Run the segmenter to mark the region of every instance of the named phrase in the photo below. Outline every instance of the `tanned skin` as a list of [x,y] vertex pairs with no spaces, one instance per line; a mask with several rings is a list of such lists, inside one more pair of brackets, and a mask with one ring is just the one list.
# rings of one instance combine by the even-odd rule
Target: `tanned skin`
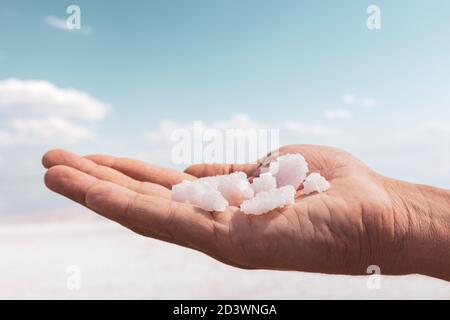
[[243,214],[237,207],[230,207],[224,212],[207,212],[191,205],[170,201],[170,190],[173,184],[192,179],[244,170],[251,178],[268,159],[262,159],[258,164],[236,165],[201,164],[192,166],[181,172],[172,169],[159,167],[136,160],[103,155],[79,156],[64,150],[51,150],[43,156],[43,164],[47,171],[45,175],[45,182],[48,188],[142,235],[173,243],[203,252],[227,264],[246,269],[263,269],[292,270],[336,274],[365,275],[369,265],[379,265],[383,274],[396,275],[418,273],[450,281],[450,191],[396,180],[378,174],[352,155],[331,147],[308,145],[291,145],[280,148],[279,154],[300,153],[306,158],[311,172],[320,172],[331,184],[331,188],[323,193],[315,193],[305,196],[300,189],[296,194],[296,203],[260,216]]

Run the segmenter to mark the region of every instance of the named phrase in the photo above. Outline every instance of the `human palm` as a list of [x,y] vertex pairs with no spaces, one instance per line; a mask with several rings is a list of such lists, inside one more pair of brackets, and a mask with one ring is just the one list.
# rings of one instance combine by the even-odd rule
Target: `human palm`
[[62,150],[49,151],[43,158],[43,164],[48,170],[45,177],[46,184],[51,189],[142,235],[174,243],[203,252],[225,263],[242,268],[256,268],[351,274],[364,274],[370,264],[382,265],[396,259],[395,248],[405,221],[394,214],[393,201],[386,189],[385,178],[375,173],[359,160],[347,153],[330,147],[303,145],[294,145],[281,148],[278,153],[300,153],[306,158],[311,172],[320,172],[331,184],[330,189],[323,193],[304,195],[298,190],[295,203],[259,216],[243,214],[237,207],[230,207],[224,212],[206,212],[191,205],[170,201],[170,186],[184,180],[242,170],[252,177],[258,173],[259,167],[268,163],[270,155],[257,164],[245,165],[194,165],[184,172],[158,167],[134,160],[101,155],[81,157]]

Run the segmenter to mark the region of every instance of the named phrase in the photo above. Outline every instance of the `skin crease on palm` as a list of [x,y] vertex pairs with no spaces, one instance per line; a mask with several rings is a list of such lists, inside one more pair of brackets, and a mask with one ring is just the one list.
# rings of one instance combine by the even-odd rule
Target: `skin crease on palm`
[[370,265],[379,265],[383,274],[402,274],[419,273],[450,280],[450,212],[450,199],[448,191],[394,180],[377,174],[362,162],[346,152],[330,147],[307,145],[293,145],[280,148],[279,154],[300,153],[306,158],[311,172],[320,172],[331,184],[331,188],[323,193],[314,193],[306,196],[298,189],[295,203],[259,216],[242,214],[237,207],[230,207],[224,212],[207,212],[190,205],[170,201],[170,187],[184,180],[227,173],[234,171],[244,171],[251,177],[258,173],[260,165],[266,165],[273,156],[268,156],[257,164],[237,165],[202,164],[189,167],[184,172],[158,167],[135,160],[103,155],[79,156],[64,150],[51,150],[43,156],[43,164],[48,170],[45,176],[45,182],[48,188],[142,235],[173,243],[203,252],[229,265],[249,269],[291,270],[337,274],[364,275]]

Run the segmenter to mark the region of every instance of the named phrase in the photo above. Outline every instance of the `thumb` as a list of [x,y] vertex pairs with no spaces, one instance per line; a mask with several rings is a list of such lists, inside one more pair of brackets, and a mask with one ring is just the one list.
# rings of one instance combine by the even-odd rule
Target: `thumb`
[[192,165],[185,169],[185,173],[189,174],[198,178],[210,176],[220,175],[224,175],[239,171],[245,172],[249,177],[255,174],[256,170],[260,167],[260,163],[244,164],[218,164],[214,163],[212,164],[196,164]]

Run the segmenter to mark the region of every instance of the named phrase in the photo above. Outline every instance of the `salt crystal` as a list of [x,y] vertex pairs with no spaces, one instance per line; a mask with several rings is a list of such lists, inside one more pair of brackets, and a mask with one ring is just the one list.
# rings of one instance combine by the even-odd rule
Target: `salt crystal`
[[172,200],[179,202],[192,204],[195,205],[200,206],[204,194],[208,189],[203,186],[198,180],[193,181],[189,181],[185,180],[179,184],[173,186],[172,191]]
[[248,181],[247,176],[244,172],[235,172],[231,174],[224,176],[220,176],[221,178],[218,185],[217,190],[226,198],[230,205],[235,206],[239,206],[244,200],[252,198],[254,194],[254,192],[250,185]]
[[204,193],[203,194],[200,203],[197,205],[204,210],[209,211],[216,211],[223,212],[229,204],[228,202],[219,191],[215,190],[209,190]]
[[175,201],[183,203],[190,203],[190,193],[189,193],[191,186],[191,181],[190,181],[185,180],[180,183],[173,186],[171,192],[171,196],[173,201]]
[[303,184],[304,188],[303,193],[306,195],[316,191],[320,193],[330,188],[330,183],[322,176],[318,173],[311,173],[306,179]]
[[[244,172],[235,172],[229,175],[223,175],[210,177],[206,177],[195,180],[189,181],[186,180],[172,187],[172,200],[174,201],[192,204],[198,206],[203,209],[209,211],[225,211],[224,202],[226,207],[229,205],[238,206],[245,200],[253,197],[254,193],[248,181],[247,176]],[[212,197],[210,201],[208,198],[208,195]],[[217,201],[213,203],[211,201]]]
[[277,185],[276,184],[276,180],[269,171],[268,173],[263,173],[258,177],[253,179],[253,181],[251,185],[250,185],[256,194],[257,193],[274,189],[276,189]]
[[286,154],[269,163],[268,167],[261,168],[259,177],[254,178],[250,185],[245,172],[235,172],[231,174],[202,178],[190,181],[186,180],[172,187],[172,200],[197,206],[207,211],[225,211],[227,206],[240,206],[241,211],[247,214],[262,214],[285,205],[294,203],[296,190],[304,182],[303,194],[308,194],[315,191],[322,192],[330,188],[330,183],[318,173],[313,173],[306,177],[308,170],[308,165],[304,157],[299,154]]
[[296,190],[305,179],[308,172],[308,165],[305,159],[302,155],[298,154],[286,154],[278,158],[270,163],[268,170],[272,175],[276,177],[278,187],[282,187],[288,185],[292,185]]
[[194,181],[202,186],[206,189],[208,190],[211,189],[217,189],[218,186],[221,180],[224,176],[222,175],[216,175],[218,176],[203,177],[196,180],[194,180]]
[[292,185],[288,185],[280,188],[261,192],[257,193],[254,198],[244,201],[241,205],[241,211],[247,214],[253,214],[258,215],[266,213],[276,208],[278,208],[288,204],[293,204],[295,201],[295,194],[296,190]]

